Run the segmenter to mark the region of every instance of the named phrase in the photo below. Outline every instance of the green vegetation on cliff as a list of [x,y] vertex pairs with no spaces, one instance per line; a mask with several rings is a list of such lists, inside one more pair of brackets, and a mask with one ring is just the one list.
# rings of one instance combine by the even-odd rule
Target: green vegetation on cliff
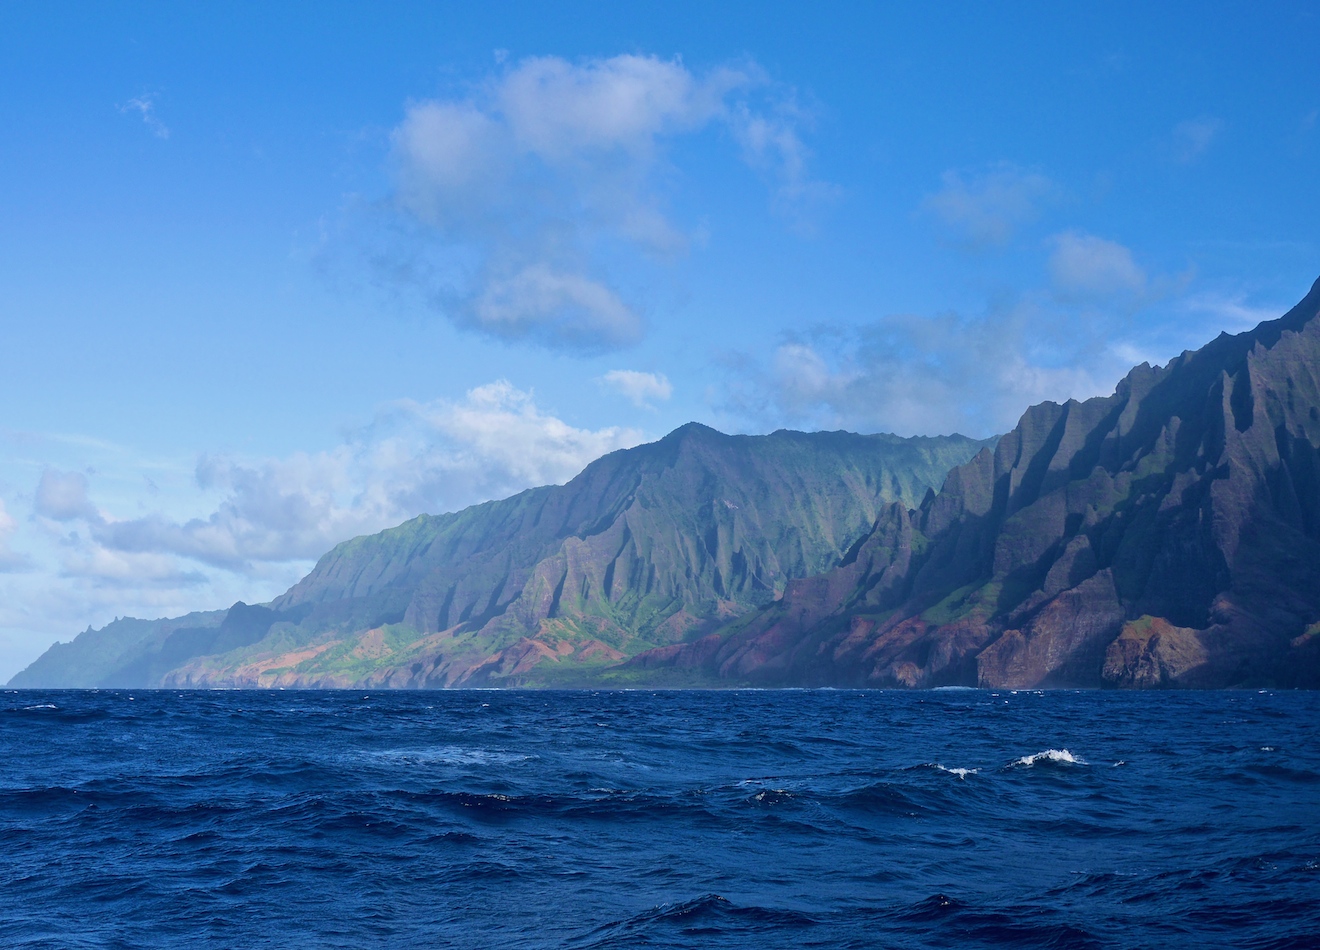
[[169,621],[122,621],[55,647],[15,679],[13,685],[449,686],[463,684],[576,684],[642,650],[693,640],[781,596],[790,581],[829,570],[864,536],[886,504],[913,507],[954,468],[991,443],[956,436],[929,438],[781,431],[765,436],[729,436],[692,423],[651,444],[613,453],[594,462],[566,485],[537,488],[447,515],[421,516],[393,529],[344,542],[324,556],[308,576],[265,608],[236,605],[230,611]]

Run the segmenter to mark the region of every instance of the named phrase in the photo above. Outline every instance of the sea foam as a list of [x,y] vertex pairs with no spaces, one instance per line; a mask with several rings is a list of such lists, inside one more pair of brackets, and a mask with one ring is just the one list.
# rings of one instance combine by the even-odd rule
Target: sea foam
[[956,776],[960,779],[965,780],[968,775],[978,774],[979,769],[971,768],[949,768],[937,763],[932,763],[932,767],[936,769]]
[[1065,749],[1049,749],[1035,754],[1022,757],[1011,764],[1014,766],[1031,767],[1039,763],[1055,764],[1082,765],[1086,764],[1085,760],[1075,756],[1069,751]]

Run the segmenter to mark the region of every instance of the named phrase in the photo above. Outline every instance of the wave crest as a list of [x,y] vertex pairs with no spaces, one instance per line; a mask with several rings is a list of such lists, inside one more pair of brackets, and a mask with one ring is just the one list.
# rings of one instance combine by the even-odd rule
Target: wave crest
[[1087,764],[1085,760],[1073,755],[1068,749],[1047,749],[1047,750],[1023,757],[1010,764],[1010,767],[1032,767],[1038,764],[1057,765],[1083,765]]

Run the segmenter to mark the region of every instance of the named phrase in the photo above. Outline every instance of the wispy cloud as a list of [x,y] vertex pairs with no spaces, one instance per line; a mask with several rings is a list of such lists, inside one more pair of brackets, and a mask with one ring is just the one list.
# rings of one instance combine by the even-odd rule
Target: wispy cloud
[[1175,161],[1185,164],[1193,162],[1205,153],[1224,128],[1224,120],[1211,116],[1204,116],[1176,123],[1171,133],[1172,155]]
[[388,281],[418,284],[429,301],[459,325],[496,338],[574,350],[611,350],[636,342],[645,333],[646,319],[636,299],[625,290],[626,275],[686,253],[693,235],[669,216],[666,199],[674,180],[667,155],[669,144],[715,126],[726,128],[740,145],[746,162],[771,179],[777,204],[808,204],[823,188],[808,175],[808,153],[800,135],[805,115],[751,62],[696,72],[679,61],[638,54],[572,62],[556,57],[532,57],[507,66],[462,96],[414,102],[392,134],[399,211],[417,227],[410,237],[430,242],[433,252],[424,265],[392,251],[379,255],[379,271]]
[[[1058,233],[1043,243],[1048,284],[1012,295],[998,293],[979,311],[885,315],[861,324],[824,323],[784,336],[769,353],[741,352],[723,360],[723,377],[713,388],[709,401],[731,426],[758,429],[783,425],[893,432],[904,435],[959,432],[980,437],[1009,429],[1029,405],[1046,400],[1061,401],[1107,393],[1135,362],[1158,361],[1205,340],[1209,321],[1233,327],[1265,314],[1231,299],[1186,297],[1192,273],[1175,276],[1148,273],[1128,246],[1076,230]],[[1188,319],[1189,307],[1205,318],[1212,304],[1218,311],[1206,323]]]
[[1106,344],[1091,337],[1069,339],[1051,328],[1060,314],[1040,299],[1024,298],[1009,305],[995,305],[982,314],[890,315],[859,326],[823,325],[780,344],[767,359],[742,358],[732,363],[715,402],[732,423],[758,428],[776,426],[894,432],[904,435],[960,432],[978,437],[1007,430],[1028,405],[1042,400],[1092,396],[1104,390],[1124,367]]
[[1059,199],[1062,191],[1054,182],[1038,171],[1023,169],[1007,163],[1000,163],[981,171],[969,173],[952,170],[943,173],[941,189],[924,200],[923,207],[935,215],[959,242],[974,248],[1001,246],[1009,242],[1020,227],[1036,219],[1044,206]]
[[809,233],[814,230],[814,216],[820,208],[837,200],[841,194],[840,187],[813,177],[809,170],[811,152],[802,138],[803,128],[809,126],[811,117],[790,98],[771,111],[754,111],[747,102],[738,102],[727,116],[733,133],[742,148],[745,161],[769,180],[774,197],[773,206],[777,212],[792,222],[798,230]]
[[17,528],[17,522],[8,512],[3,500],[0,500],[0,574],[19,572],[29,570],[31,566],[31,561],[27,556],[13,550],[12,546],[12,540]]
[[1182,304],[1186,311],[1210,315],[1222,329],[1236,332],[1250,329],[1262,322],[1275,319],[1285,312],[1287,308],[1251,305],[1246,302],[1246,295],[1242,293],[1227,295],[1219,293],[1207,292],[1191,296]]
[[1122,296],[1139,300],[1147,290],[1148,280],[1146,273],[1136,262],[1130,249],[1120,243],[1072,229],[1053,236],[1047,241],[1052,250],[1048,264],[1055,292],[1064,298],[1075,301],[1092,301]]
[[152,134],[161,139],[168,139],[170,135],[170,130],[160,119],[156,113],[155,98],[153,94],[146,94],[131,99],[119,106],[120,113],[138,114],[144,124]]
[[610,370],[599,379],[603,384],[626,398],[639,408],[653,409],[655,402],[665,401],[672,397],[673,387],[666,375],[661,374],[630,370]]

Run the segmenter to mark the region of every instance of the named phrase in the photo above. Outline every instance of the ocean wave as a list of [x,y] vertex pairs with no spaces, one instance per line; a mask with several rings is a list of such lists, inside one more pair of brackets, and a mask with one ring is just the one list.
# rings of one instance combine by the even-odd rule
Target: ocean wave
[[975,768],[950,768],[938,763],[932,763],[933,768],[956,776],[960,779],[964,780],[970,775],[978,774],[979,770]]
[[979,774],[979,768],[965,768],[949,767],[937,762],[927,762],[918,765],[906,767],[900,771],[905,772],[935,771],[953,775],[965,780],[967,776]]
[[775,934],[787,929],[808,928],[820,923],[815,917],[798,911],[737,904],[718,894],[711,893],[685,901],[662,903],[627,918],[597,928],[568,945],[601,950],[605,948],[645,946],[664,939],[664,935],[753,938],[756,934]]
[[487,749],[447,746],[431,749],[393,749],[368,751],[361,754],[363,758],[423,765],[476,765],[480,766],[505,765],[531,760],[535,756]]
[[[416,693],[200,692],[54,691],[9,695],[0,711],[0,831],[7,914],[0,914],[0,948],[187,945],[196,950],[405,946],[712,950],[814,947],[1091,947],[1310,946],[1320,928],[1320,749],[1314,741],[1320,693],[1022,693],[1012,699],[887,691],[840,693],[601,692]],[[1287,714],[1284,720],[1258,714],[1263,701]]]
[[1309,784],[1320,782],[1320,774],[1312,770],[1292,768],[1286,765],[1260,764],[1260,765],[1247,765],[1244,770],[1258,776],[1273,779],[1283,779],[1288,781]]
[[1091,932],[1075,923],[1056,919],[1063,916],[1057,912],[1036,907],[1014,906],[999,908],[979,907],[941,893],[918,902],[898,915],[901,919],[927,926],[935,926],[963,937],[956,945],[985,944],[1046,947],[1073,950],[1088,950],[1104,946]]
[[1080,757],[1074,756],[1068,749],[1049,749],[1030,755],[1024,756],[1011,763],[1008,767],[1032,767],[1038,765],[1065,766],[1074,765],[1087,765],[1086,761]]
[[890,782],[879,782],[843,792],[823,799],[846,810],[908,818],[917,818],[929,808],[941,804],[939,793],[926,792],[902,787]]
[[798,794],[786,789],[768,788],[758,791],[747,799],[748,802],[763,805],[773,805],[792,801],[798,798]]

